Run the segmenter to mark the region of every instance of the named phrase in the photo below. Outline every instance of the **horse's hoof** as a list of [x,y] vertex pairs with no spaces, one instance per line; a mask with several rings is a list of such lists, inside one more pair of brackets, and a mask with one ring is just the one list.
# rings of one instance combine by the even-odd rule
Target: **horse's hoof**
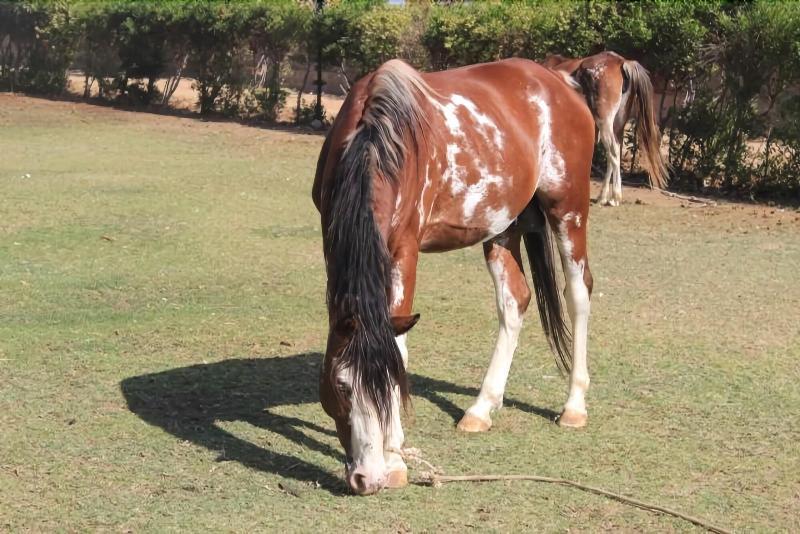
[[588,421],[588,414],[584,412],[580,412],[569,410],[565,410],[559,417],[558,422],[559,426],[566,428],[582,428],[586,426]]
[[484,420],[467,412],[459,422],[457,426],[458,429],[464,432],[484,432],[489,430],[492,425],[491,420]]
[[619,206],[620,203],[621,202],[615,199],[612,199],[607,202],[608,206],[615,207]]
[[390,489],[399,489],[408,486],[408,479],[407,470],[396,470],[388,473],[385,488]]

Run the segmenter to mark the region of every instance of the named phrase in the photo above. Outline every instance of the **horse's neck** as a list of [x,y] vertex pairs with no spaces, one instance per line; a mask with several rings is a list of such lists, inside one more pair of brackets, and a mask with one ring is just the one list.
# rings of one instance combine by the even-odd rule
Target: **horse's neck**
[[373,211],[379,230],[391,252],[396,245],[403,244],[416,239],[419,229],[424,223],[423,219],[427,209],[424,204],[425,200],[423,196],[425,180],[425,165],[420,165],[416,151],[410,150],[406,157],[406,161],[403,169],[396,184],[391,183],[378,175],[373,178]]

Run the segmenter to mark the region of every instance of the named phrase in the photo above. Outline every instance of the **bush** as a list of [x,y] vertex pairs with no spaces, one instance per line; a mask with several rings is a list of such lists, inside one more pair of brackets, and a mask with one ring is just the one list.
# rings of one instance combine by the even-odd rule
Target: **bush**
[[[194,76],[201,114],[214,112],[276,120],[288,97],[282,83],[289,56],[309,66],[318,59],[348,76],[362,76],[390,58],[403,57],[419,68],[446,68],[516,56],[541,60],[551,53],[582,57],[608,48],[641,62],[650,71],[657,90],[663,95],[657,109],[670,108],[659,119],[669,141],[669,156],[678,185],[697,189],[712,188],[756,194],[797,193],[800,145],[798,87],[800,76],[800,10],[797,3],[757,0],[750,2],[644,0],[639,2],[528,0],[465,2],[412,1],[404,7],[390,6],[383,0],[327,0],[319,13],[311,0],[107,0],[19,0],[0,3],[0,89],[55,93],[65,87],[65,71],[70,64],[84,71],[86,92],[96,82],[102,97],[144,104],[167,103],[182,76]],[[308,120],[311,110],[297,102],[297,121]],[[157,90],[156,79],[168,78],[162,93]]]
[[0,90],[29,92],[34,93],[49,93],[61,91],[66,83],[66,73],[72,59],[76,33],[70,19],[67,0],[27,0],[29,1],[0,2]]
[[748,193],[773,193],[779,190],[796,194],[798,187],[797,161],[798,131],[793,125],[797,118],[796,97],[797,83],[800,78],[800,13],[795,5],[779,2],[757,2],[749,6],[741,6],[730,12],[720,12],[712,42],[706,46],[705,69],[697,71],[693,81],[699,86],[698,97],[677,115],[672,134],[672,163],[679,176],[694,178],[694,185]]

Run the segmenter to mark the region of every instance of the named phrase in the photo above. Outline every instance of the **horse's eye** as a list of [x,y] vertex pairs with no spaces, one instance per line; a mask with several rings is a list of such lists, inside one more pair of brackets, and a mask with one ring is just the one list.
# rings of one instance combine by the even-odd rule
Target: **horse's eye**
[[336,385],[337,389],[342,393],[345,394],[349,394],[351,390],[351,386],[345,381],[341,380],[337,380]]

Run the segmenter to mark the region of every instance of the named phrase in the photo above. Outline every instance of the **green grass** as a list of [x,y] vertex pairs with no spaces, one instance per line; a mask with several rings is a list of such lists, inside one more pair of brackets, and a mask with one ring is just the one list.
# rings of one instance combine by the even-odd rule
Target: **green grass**
[[[317,214],[309,197],[320,137],[0,95],[0,530],[229,531],[357,528],[371,531],[560,530],[687,530],[690,525],[567,488],[522,482],[417,487],[361,498],[347,495],[341,478],[341,454],[329,420],[317,402],[317,375],[325,339],[324,276]],[[409,339],[415,412],[407,421],[407,442],[448,474],[513,473],[566,477],[672,507],[738,530],[800,530],[800,285],[800,228],[793,216],[732,208],[685,209],[677,205],[625,205],[618,209],[591,209],[590,248],[595,287],[590,333],[590,424],[584,431],[562,431],[548,417],[560,409],[566,393],[533,314],[528,317],[510,379],[506,402],[489,434],[457,434],[454,423],[474,397],[492,349],[497,328],[490,281],[478,248],[421,258],[416,309],[423,317]]]

